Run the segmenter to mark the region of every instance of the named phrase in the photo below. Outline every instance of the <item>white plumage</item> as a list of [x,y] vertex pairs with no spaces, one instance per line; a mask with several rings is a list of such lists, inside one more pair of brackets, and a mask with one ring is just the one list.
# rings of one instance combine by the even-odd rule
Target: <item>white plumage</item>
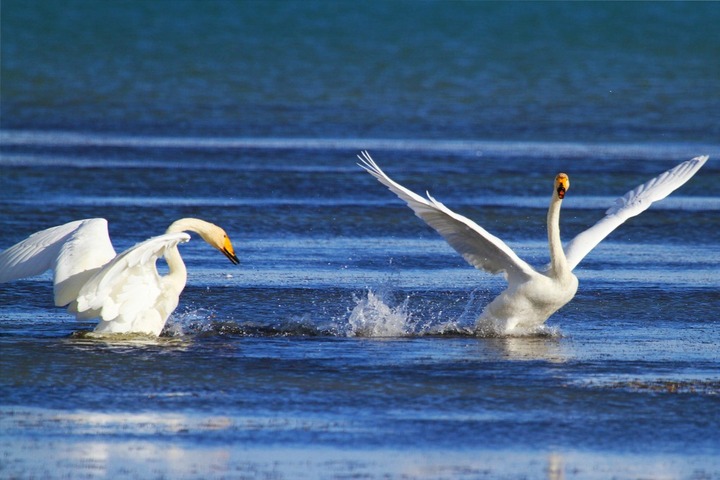
[[653,202],[663,199],[690,179],[707,160],[707,156],[696,157],[681,164],[626,193],[606,212],[606,216],[591,227],[578,235],[563,248],[560,240],[559,217],[561,203],[569,186],[569,177],[561,173],[556,178],[547,218],[551,262],[547,269],[538,271],[516,255],[503,241],[491,234],[471,220],[452,211],[429,195],[423,198],[394,181],[384,173],[367,152],[361,152],[359,165],[380,181],[408,205],[417,215],[444,237],[449,244],[473,266],[493,274],[504,273],[509,286],[485,308],[478,319],[476,327],[481,334],[511,334],[531,331],[544,323],[550,316],[573,298],[579,284],[572,271],[593,248],[623,222],[647,209]]
[[684,162],[639,186],[631,190],[621,197],[615,200],[614,205],[605,212],[606,216],[591,227],[578,235],[565,245],[565,252],[570,269],[574,269],[591,250],[620,225],[630,218],[638,215],[650,207],[652,203],[662,200],[693,177],[709,158],[708,156],[700,156]]
[[[185,231],[195,231],[207,242],[222,252],[235,264],[239,262],[228,237],[221,228],[203,220],[188,218],[174,222],[165,234],[148,239],[117,255],[110,240],[107,221],[101,217],[72,222],[40,231],[0,253],[0,283],[38,275],[48,270],[53,270],[55,306],[65,306],[79,318],[99,318],[99,323],[94,331],[100,333],[144,333],[159,336],[169,316],[177,306],[186,282],[186,270],[177,246],[191,239]],[[169,273],[163,277],[157,272],[156,261],[163,256],[168,263]]]

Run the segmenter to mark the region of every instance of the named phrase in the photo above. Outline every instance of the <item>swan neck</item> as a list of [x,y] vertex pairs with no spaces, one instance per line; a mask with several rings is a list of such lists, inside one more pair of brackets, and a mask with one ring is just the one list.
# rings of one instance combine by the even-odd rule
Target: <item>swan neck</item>
[[[186,267],[177,246],[167,249],[164,257],[167,263],[169,270],[167,277],[177,283],[181,290],[185,286],[187,279],[187,272]],[[172,223],[168,228],[166,233],[176,233],[189,231],[204,234],[207,223],[201,220],[193,218],[183,218]]]
[[[181,218],[173,223],[168,227],[166,234],[192,231],[200,235],[205,242],[227,254],[224,246],[219,245],[217,239],[219,235],[227,242],[227,237],[222,229],[211,223],[195,218]],[[186,269],[177,247],[168,250],[166,257],[171,273],[175,270],[178,276],[182,275],[183,287],[186,277]]]
[[550,251],[551,265],[551,270],[558,276],[569,272],[567,263],[560,236],[560,225],[559,227],[560,212],[562,201],[554,194],[547,215],[548,238]]
[[172,223],[167,229],[166,233],[174,233],[190,231],[202,234],[207,228],[208,223],[204,221],[198,219],[192,218],[182,218]]
[[177,247],[177,245],[166,250],[164,257],[169,269],[169,273],[165,278],[169,278],[178,283],[182,288],[185,284],[187,279],[187,272],[186,267]]

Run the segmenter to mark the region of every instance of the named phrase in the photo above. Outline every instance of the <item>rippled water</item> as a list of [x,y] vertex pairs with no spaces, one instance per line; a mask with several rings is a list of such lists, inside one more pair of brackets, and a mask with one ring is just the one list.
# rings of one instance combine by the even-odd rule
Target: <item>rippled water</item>
[[[720,473],[720,215],[717,106],[718,51],[717,10],[712,4],[522,4],[377,3],[361,9],[342,3],[108,3],[103,5],[3,2],[0,156],[0,250],[36,231],[79,218],[105,217],[117,251],[163,231],[176,218],[196,215],[226,228],[242,261],[236,268],[197,238],[181,247],[190,275],[179,306],[160,339],[134,337],[101,341],[77,333],[94,328],[53,306],[49,274],[0,286],[0,476],[34,478],[716,478]],[[481,310],[503,287],[503,279],[474,270],[381,185],[355,165],[358,150],[367,149],[392,178],[420,193],[428,190],[449,207],[477,221],[536,266],[548,262],[545,216],[553,175],[564,170],[573,180],[560,218],[564,241],[596,222],[619,195],[684,160],[706,153],[712,158],[687,185],[613,233],[579,265],[577,298],[550,318],[542,336],[482,339],[467,333]]]

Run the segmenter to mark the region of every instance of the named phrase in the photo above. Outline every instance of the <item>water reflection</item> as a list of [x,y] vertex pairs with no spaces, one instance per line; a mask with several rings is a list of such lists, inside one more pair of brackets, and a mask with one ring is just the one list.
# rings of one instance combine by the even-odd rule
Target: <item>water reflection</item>
[[[84,478],[142,478],[146,477],[199,478],[237,476],[257,478],[285,478],[302,479],[347,477],[358,478],[401,478],[424,479],[447,478],[462,479],[512,477],[533,479],[564,480],[566,475],[593,478],[627,477],[676,478],[684,473],[689,460],[681,455],[638,455],[602,452],[556,451],[458,450],[448,451],[437,450],[339,449],[326,446],[234,445],[208,445],[201,442],[192,443],[177,439],[147,441],[127,438],[58,441],[58,437],[17,437],[13,440],[3,434],[0,438],[0,447],[10,461],[3,466],[3,473],[11,477],[69,478],[80,475]],[[701,479],[718,467],[720,461],[707,455],[696,455],[694,471]]]
[[504,337],[484,339],[484,341],[488,347],[502,357],[511,360],[523,360],[527,361],[536,360],[541,360],[556,363],[564,363],[571,357],[564,343],[562,338],[553,336],[545,337]]

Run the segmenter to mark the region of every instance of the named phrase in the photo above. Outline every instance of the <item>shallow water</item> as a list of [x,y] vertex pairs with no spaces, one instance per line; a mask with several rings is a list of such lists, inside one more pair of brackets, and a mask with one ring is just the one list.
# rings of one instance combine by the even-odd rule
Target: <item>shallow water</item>
[[[36,231],[82,217],[105,217],[117,251],[163,231],[176,217],[199,216],[226,228],[242,261],[237,268],[197,238],[180,247],[189,269],[188,285],[162,337],[93,338],[79,333],[94,328],[53,306],[50,274],[0,285],[0,476],[12,478],[717,478],[720,474],[720,260],[719,127],[708,112],[718,111],[718,44],[718,9],[709,4],[530,5],[405,3],[375,4],[361,11],[344,4],[302,3],[254,4],[177,2],[173,7],[142,3],[96,5],[3,2],[0,156],[0,250]],[[687,185],[613,233],[579,265],[579,294],[531,337],[481,338],[468,333],[481,309],[503,289],[503,280],[472,269],[404,205],[355,164],[358,150],[367,149],[392,178],[420,193],[428,190],[441,202],[483,225],[537,267],[548,263],[545,216],[553,175],[566,170],[572,180],[560,221],[565,241],[597,221],[617,196],[688,158],[709,153],[711,159]]]

